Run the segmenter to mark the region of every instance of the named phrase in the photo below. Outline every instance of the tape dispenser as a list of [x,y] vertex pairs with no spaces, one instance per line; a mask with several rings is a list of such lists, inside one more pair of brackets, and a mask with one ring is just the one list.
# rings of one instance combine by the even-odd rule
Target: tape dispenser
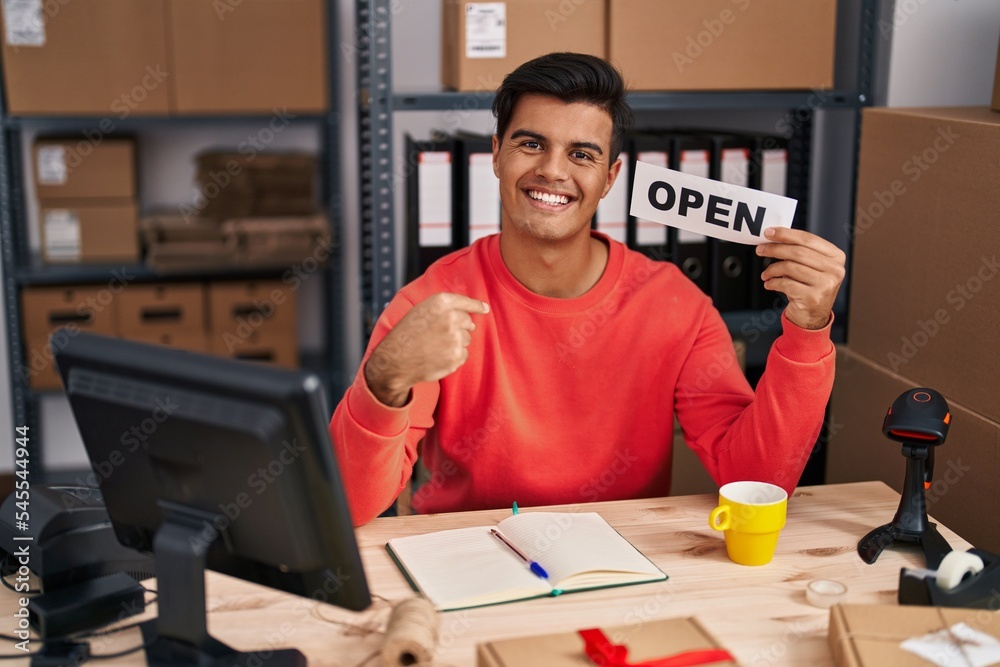
[[996,592],[1000,590],[1000,555],[974,548],[967,551],[950,551],[942,560],[937,569],[902,568],[899,581],[898,600],[899,604],[973,608],[995,610],[1000,602]]

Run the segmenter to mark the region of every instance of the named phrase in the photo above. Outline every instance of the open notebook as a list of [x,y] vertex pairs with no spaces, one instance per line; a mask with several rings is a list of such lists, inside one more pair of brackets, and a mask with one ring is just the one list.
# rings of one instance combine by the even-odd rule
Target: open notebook
[[441,611],[495,604],[576,591],[665,580],[667,576],[596,513],[523,512],[500,521],[496,528],[529,559],[538,563],[548,573],[548,580],[537,576],[513,550],[491,533],[491,526],[456,529],[393,539],[385,547],[414,588],[424,594]]

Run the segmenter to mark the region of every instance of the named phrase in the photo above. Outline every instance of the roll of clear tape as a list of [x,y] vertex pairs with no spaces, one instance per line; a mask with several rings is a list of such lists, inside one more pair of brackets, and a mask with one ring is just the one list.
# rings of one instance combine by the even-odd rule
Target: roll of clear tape
[[936,579],[937,586],[943,590],[951,590],[958,586],[967,575],[974,575],[984,570],[984,563],[980,557],[966,551],[950,551],[943,559],[937,570]]
[[402,600],[394,606],[388,622],[381,651],[381,667],[428,667],[432,665],[438,638],[439,619],[436,611],[431,603],[424,597],[413,597]]
[[847,593],[847,586],[837,581],[829,580],[813,580],[807,585],[806,594],[807,601],[814,606],[822,608],[829,608],[844,601]]

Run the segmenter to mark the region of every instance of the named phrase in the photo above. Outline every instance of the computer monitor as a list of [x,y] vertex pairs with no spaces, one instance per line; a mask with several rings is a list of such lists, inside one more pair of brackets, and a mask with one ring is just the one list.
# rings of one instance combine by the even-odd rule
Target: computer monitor
[[[78,332],[55,356],[78,428],[100,486],[116,536],[123,545],[155,556],[159,618],[142,626],[149,664],[243,664],[252,654],[241,654],[209,637],[206,627],[204,572],[205,568],[353,610],[365,609],[371,601],[326,424],[329,414],[320,380],[313,374]],[[272,658],[278,664],[303,664],[302,654],[293,649]]]

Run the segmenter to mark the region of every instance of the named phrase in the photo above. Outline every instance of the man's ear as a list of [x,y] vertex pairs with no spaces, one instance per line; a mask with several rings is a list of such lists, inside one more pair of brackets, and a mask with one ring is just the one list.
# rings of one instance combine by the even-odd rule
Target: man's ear
[[607,183],[601,196],[602,200],[607,195],[617,178],[620,172],[622,164],[620,156],[609,168]]
[[492,163],[495,176],[499,179],[499,166],[498,162],[499,150],[499,146],[500,146],[498,137],[495,133],[492,137]]

